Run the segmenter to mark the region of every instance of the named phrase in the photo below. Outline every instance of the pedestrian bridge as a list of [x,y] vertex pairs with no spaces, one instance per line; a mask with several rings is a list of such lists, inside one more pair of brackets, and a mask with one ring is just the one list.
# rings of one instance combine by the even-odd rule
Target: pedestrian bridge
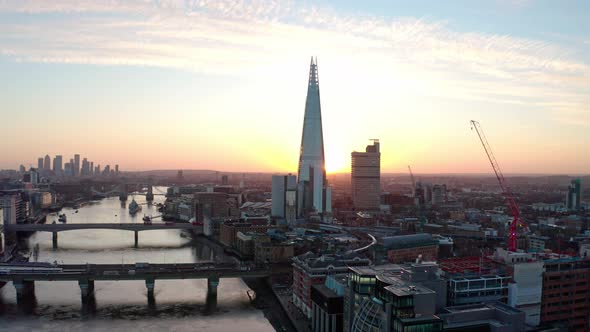
[[157,230],[169,230],[173,229],[188,230],[202,235],[203,229],[202,225],[195,225],[188,223],[173,223],[169,224],[163,223],[153,223],[149,224],[139,223],[73,223],[67,224],[57,223],[55,224],[9,224],[4,226],[5,232],[53,232],[53,247],[57,249],[58,241],[57,233],[59,232],[77,230],[100,229],[107,229],[131,231],[135,232],[135,247],[137,247],[139,239],[138,232],[142,231]]

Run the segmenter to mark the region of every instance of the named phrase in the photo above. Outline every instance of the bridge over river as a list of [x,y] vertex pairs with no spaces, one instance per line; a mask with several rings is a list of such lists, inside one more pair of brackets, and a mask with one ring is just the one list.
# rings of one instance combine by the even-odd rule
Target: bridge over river
[[58,223],[54,224],[9,224],[4,226],[6,232],[52,232],[53,234],[52,240],[54,249],[58,247],[58,232],[77,230],[100,229],[109,229],[131,231],[135,232],[135,246],[137,248],[139,239],[138,232],[142,231],[157,230],[168,230],[172,229],[189,230],[197,234],[202,234],[203,230],[202,225],[195,225],[188,223],[152,223],[148,224],[142,223],[75,223],[67,224]]
[[272,268],[267,265],[259,265],[239,263],[224,263],[202,262],[200,263],[156,264],[145,263],[125,264],[62,264],[36,263],[14,264],[0,264],[0,281],[12,282],[16,290],[17,296],[17,303],[21,303],[24,298],[34,293],[34,281],[77,281],[81,291],[82,303],[84,304],[94,297],[94,281],[109,280],[145,280],[149,302],[155,301],[154,292],[156,279],[207,279],[207,308],[215,308],[217,301],[217,288],[221,278],[254,277],[269,277],[272,273]]

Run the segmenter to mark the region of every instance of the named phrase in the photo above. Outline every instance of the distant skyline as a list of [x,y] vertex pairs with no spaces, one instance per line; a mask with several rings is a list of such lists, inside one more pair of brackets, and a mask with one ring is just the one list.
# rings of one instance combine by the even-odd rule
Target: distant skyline
[[408,163],[416,173],[491,173],[490,167],[474,132],[470,131],[469,120],[479,120],[505,174],[590,174],[590,40],[590,1],[491,0],[486,2],[460,1],[287,1],[243,0],[198,1],[0,0],[0,112],[2,116],[0,135],[0,169],[17,169],[20,164],[34,166],[38,157],[81,154],[103,165],[115,159],[123,170],[206,169],[233,172],[297,172],[310,56],[318,56],[326,165],[328,173],[350,171],[350,152],[363,150],[371,138],[380,138],[382,173],[405,173]]

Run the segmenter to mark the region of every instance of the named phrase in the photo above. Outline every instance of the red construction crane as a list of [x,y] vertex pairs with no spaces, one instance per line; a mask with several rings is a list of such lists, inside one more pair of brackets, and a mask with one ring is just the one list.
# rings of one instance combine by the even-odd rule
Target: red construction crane
[[471,130],[475,129],[482,144],[486,154],[491,164],[502,191],[502,193],[506,200],[506,202],[512,214],[513,218],[509,228],[508,250],[513,252],[517,250],[517,230],[519,225],[524,227],[524,223],[520,216],[519,208],[507,184],[503,174],[482,129],[478,121],[471,120]]

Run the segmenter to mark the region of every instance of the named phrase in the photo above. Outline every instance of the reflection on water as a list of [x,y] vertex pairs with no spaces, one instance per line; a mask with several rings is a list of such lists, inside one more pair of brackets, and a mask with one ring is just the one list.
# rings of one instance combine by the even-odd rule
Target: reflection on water
[[[221,279],[218,291],[218,311],[210,315],[204,314],[207,284],[204,280],[156,280],[155,303],[148,304],[147,291],[144,281],[95,281],[95,297],[83,305],[78,283],[69,281],[35,282],[33,296],[26,297],[27,303],[20,308],[16,305],[16,291],[11,283],[0,289],[0,330],[20,331],[41,330],[98,330],[121,331],[158,330],[193,331],[273,331],[272,326],[261,312],[251,306],[246,292],[249,288],[239,279]],[[38,246],[37,260],[46,262],[81,263],[130,263],[141,262],[164,263],[181,263],[220,259],[212,250],[198,242],[191,240],[191,236],[179,230],[159,230],[139,232],[139,248],[134,248],[134,232],[118,230],[79,230],[59,232],[58,249],[53,250],[51,233],[35,233],[25,242],[29,249]],[[122,207],[117,197],[110,198],[84,206],[78,210],[65,209],[60,212],[67,214],[67,223],[124,222],[142,223],[143,214],[155,216],[160,214],[154,206],[146,205],[144,196],[135,196],[135,200],[143,206],[142,212],[130,217],[126,206]],[[57,220],[57,214],[48,215],[47,223]],[[164,197],[156,196],[156,203],[162,201]]]

